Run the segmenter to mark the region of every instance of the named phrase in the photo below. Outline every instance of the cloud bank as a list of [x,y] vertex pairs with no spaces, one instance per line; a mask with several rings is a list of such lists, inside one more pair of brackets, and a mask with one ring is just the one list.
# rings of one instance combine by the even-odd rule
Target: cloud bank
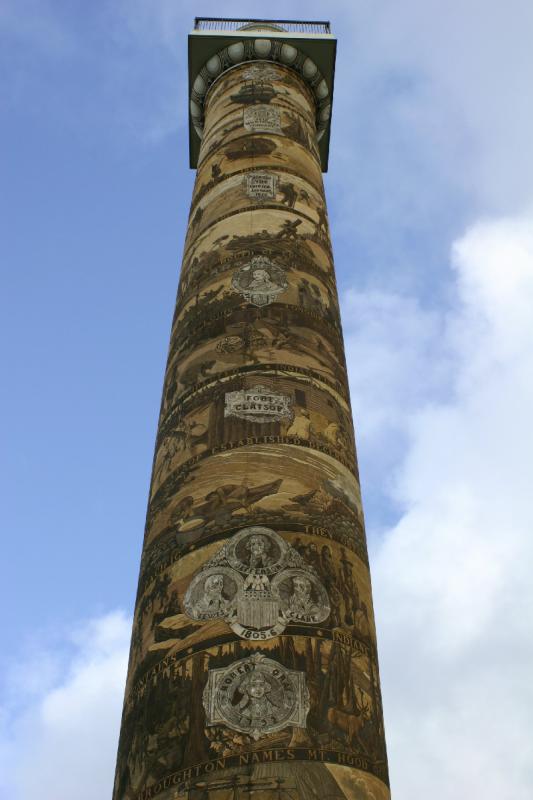
[[42,800],[105,800],[111,796],[131,629],[131,622],[123,613],[115,612],[81,624],[75,632],[67,635],[59,642],[43,646],[24,662],[13,665],[5,704],[0,710],[0,796],[9,800],[27,800],[38,797]]
[[[385,489],[401,512],[394,527],[384,530],[374,548],[372,568],[392,782],[395,799],[430,796],[436,800],[474,796],[492,800],[504,796],[519,800],[532,796],[533,760],[530,731],[533,703],[530,666],[533,661],[533,584],[528,570],[533,560],[533,494],[531,490],[533,379],[533,215],[478,223],[453,245],[452,260],[456,292],[455,302],[439,323],[407,298],[348,297],[348,307],[365,309],[347,335],[355,386],[351,389],[362,420],[370,419],[365,446],[371,451],[407,436],[406,449]],[[369,391],[358,391],[368,378]],[[390,312],[385,325],[383,307]]]

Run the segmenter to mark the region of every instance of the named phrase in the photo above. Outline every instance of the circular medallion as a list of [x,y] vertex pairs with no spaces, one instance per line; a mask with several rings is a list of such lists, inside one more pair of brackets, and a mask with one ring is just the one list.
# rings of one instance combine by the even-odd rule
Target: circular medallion
[[287,622],[309,624],[321,623],[330,615],[330,607],[327,593],[317,576],[309,571],[297,568],[284,569],[273,578],[271,586],[272,594],[279,602],[281,611]]
[[287,549],[287,545],[281,537],[269,528],[255,526],[242,530],[232,538],[227,547],[227,560],[234,569],[245,574],[259,576],[268,576],[275,575],[282,567]]
[[193,578],[187,590],[184,600],[184,608],[189,617],[196,620],[204,620],[231,617],[235,604],[235,599],[241,590],[243,582],[241,576],[232,569],[222,566],[215,566],[201,571]]

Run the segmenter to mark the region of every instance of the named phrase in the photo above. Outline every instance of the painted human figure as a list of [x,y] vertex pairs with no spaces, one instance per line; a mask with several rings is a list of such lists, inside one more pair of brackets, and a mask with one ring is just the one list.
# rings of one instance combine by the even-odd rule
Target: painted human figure
[[280,185],[279,190],[282,195],[282,203],[290,208],[294,208],[298,195],[292,184],[285,183]]
[[323,432],[323,436],[329,443],[335,447],[339,446],[342,447],[346,447],[346,440],[340,424],[336,422],[329,422]]
[[268,554],[270,544],[265,536],[258,535],[254,535],[250,537],[247,547],[249,551],[249,565],[253,568],[263,568],[268,566],[272,563],[272,559]]
[[255,671],[245,679],[239,687],[239,691],[243,696],[238,705],[238,709],[243,717],[247,718],[251,721],[260,719],[264,720],[269,717],[276,716],[275,708],[277,704],[268,696],[272,693],[272,688],[264,676],[259,671]]
[[297,227],[302,224],[302,220],[298,219],[293,221],[289,220],[285,220],[282,225],[281,230],[278,232],[277,237],[279,239],[296,240],[298,236]]
[[272,281],[270,276],[267,270],[261,268],[253,270],[252,275],[252,279],[246,288],[248,292],[265,292],[265,293],[277,290],[280,288],[278,284]]
[[310,419],[308,409],[301,409],[295,416],[291,424],[287,430],[287,436],[293,436],[307,441],[310,437],[312,424]]
[[290,330],[287,326],[283,327],[280,327],[273,337],[271,343],[271,347],[275,349],[282,349],[291,345],[292,335]]
[[303,308],[313,308],[313,299],[311,291],[311,287],[309,281],[304,278],[300,283],[298,288],[299,302]]
[[318,217],[316,231],[317,235],[327,236],[328,230],[328,222],[326,213],[322,206],[319,206],[316,208]]
[[341,578],[344,590],[343,594],[345,599],[345,622],[350,625],[353,625],[355,616],[359,608],[359,592],[353,576],[353,565],[346,557],[344,548],[341,548],[341,561],[342,567]]
[[294,541],[292,545],[295,550],[297,551],[300,556],[304,555],[306,549],[306,545],[304,544],[299,536],[297,536]]
[[311,542],[308,546],[306,554],[306,559],[309,565],[313,567],[318,572],[320,568],[320,557],[317,546],[315,542]]
[[169,436],[160,461],[154,472],[154,486],[162,480],[171,469],[172,463],[175,456],[184,449],[184,440],[179,434],[183,432],[178,426],[175,431],[177,435]]
[[329,620],[333,629],[341,626],[341,612],[342,596],[336,584],[334,583],[328,588],[328,593],[330,604],[330,615]]
[[328,545],[323,545],[321,549],[320,558],[320,569],[327,591],[331,586],[336,584],[337,580],[331,549]]
[[175,394],[177,387],[177,363],[169,371],[167,377],[164,391],[163,408],[162,410],[165,411],[169,406]]
[[367,608],[365,603],[362,601],[359,608],[356,612],[354,616],[354,626],[361,636],[369,636],[370,632],[370,627]]
[[312,582],[304,575],[298,575],[293,577],[292,582],[293,588],[293,592],[288,601],[288,612],[291,617],[299,617],[303,615],[316,614],[319,610],[317,605],[313,602],[312,593]]
[[224,577],[220,574],[214,574],[207,577],[204,584],[204,594],[198,601],[196,605],[197,612],[206,613],[218,612],[223,613],[227,610],[228,604],[228,600],[223,596],[224,582]]

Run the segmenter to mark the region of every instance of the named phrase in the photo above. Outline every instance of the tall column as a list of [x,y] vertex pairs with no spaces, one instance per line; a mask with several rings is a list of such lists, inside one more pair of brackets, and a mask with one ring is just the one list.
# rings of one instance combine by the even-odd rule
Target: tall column
[[385,800],[389,797],[372,600],[342,336],[316,130],[316,97],[301,76],[287,65],[253,59],[224,70],[204,94],[205,121],[173,324],[155,453],[113,800],[189,798],[273,798]]

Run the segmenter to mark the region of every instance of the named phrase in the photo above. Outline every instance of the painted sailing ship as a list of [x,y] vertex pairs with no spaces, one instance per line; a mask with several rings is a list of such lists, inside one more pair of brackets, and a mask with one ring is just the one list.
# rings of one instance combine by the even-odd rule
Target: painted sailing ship
[[231,96],[231,100],[235,102],[247,105],[258,104],[268,104],[276,94],[274,89],[271,84],[264,81],[250,80],[245,82],[237,94]]

